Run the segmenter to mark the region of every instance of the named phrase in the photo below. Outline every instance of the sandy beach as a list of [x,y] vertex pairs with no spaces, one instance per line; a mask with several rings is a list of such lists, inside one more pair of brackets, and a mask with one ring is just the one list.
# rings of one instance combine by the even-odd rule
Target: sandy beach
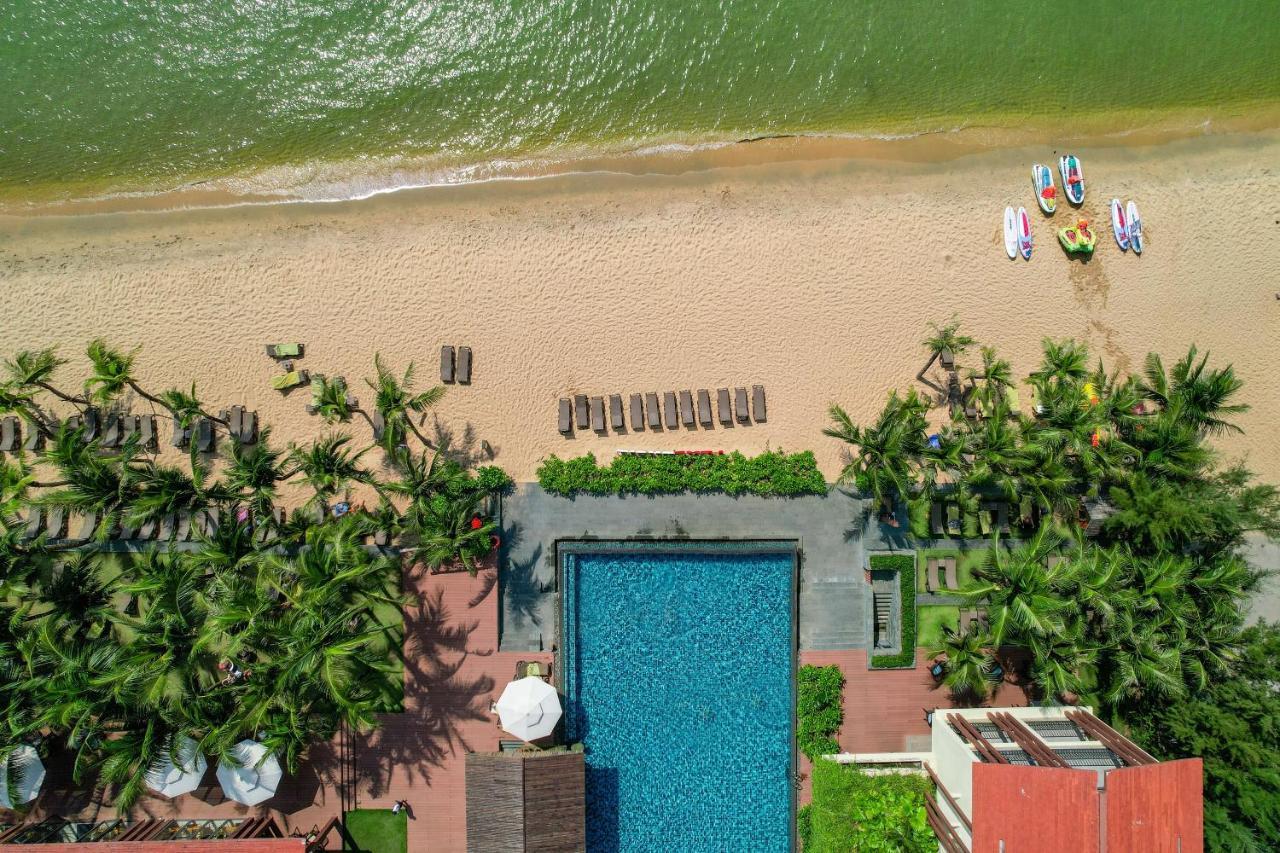
[[[438,427],[461,449],[480,455],[480,441],[517,480],[529,480],[548,454],[609,456],[618,449],[813,450],[830,478],[841,468],[841,446],[821,435],[830,402],[842,402],[860,421],[874,415],[889,389],[908,386],[924,360],[927,323],[957,315],[966,331],[1010,357],[1018,374],[1033,368],[1043,336],[1083,338],[1113,368],[1138,369],[1150,349],[1173,361],[1192,343],[1235,366],[1253,410],[1238,420],[1248,434],[1220,442],[1225,457],[1242,457],[1265,480],[1280,481],[1273,426],[1280,418],[1280,374],[1272,359],[1280,328],[1275,270],[1280,266],[1280,132],[1212,136],[1148,146],[1080,148],[1090,191],[1083,211],[1099,228],[1099,250],[1088,264],[1066,259],[1052,231],[1069,220],[1065,204],[1052,221],[1035,214],[1036,253],[1030,263],[1008,261],[1001,246],[1000,217],[1005,204],[1032,206],[1030,163],[1055,161],[1050,149],[1007,149],[931,162],[833,158],[727,166],[671,175],[585,175],[407,191],[355,202],[269,205],[178,211],[0,218],[0,330],[4,353],[54,345],[71,361],[61,376],[67,386],[84,377],[84,345],[99,335],[122,349],[142,345],[136,371],[148,389],[195,385],[211,409],[238,403],[257,410],[278,441],[306,441],[331,429],[304,411],[305,388],[283,397],[268,386],[276,367],[262,352],[265,342],[302,341],[308,350],[299,367],[348,379],[363,399],[376,351],[396,370],[416,361],[420,384],[435,382],[440,345],[469,345],[476,355],[472,386],[451,388],[437,413]],[[556,430],[556,400],[575,393],[606,394],[756,385],[768,388],[769,422],[723,430],[562,436]],[[1148,249],[1141,257],[1121,253],[1111,238],[1105,206],[1112,196],[1137,200],[1145,218]],[[359,419],[343,428],[365,442],[369,430]]]

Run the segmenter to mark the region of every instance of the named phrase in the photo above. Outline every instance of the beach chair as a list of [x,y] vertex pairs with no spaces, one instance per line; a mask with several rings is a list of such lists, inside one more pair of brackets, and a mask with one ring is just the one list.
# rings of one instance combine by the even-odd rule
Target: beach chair
[[703,428],[710,429],[713,425],[713,415],[709,391],[705,389],[700,389],[697,394],[698,419],[700,424]]
[[274,359],[299,358],[304,355],[304,345],[300,343],[285,343],[281,344],[270,344],[266,345],[266,351],[268,356]]
[[174,538],[176,530],[176,513],[167,513],[161,519],[158,529],[158,539],[162,541],[170,541]]
[[100,446],[106,448],[114,448],[119,447],[123,439],[121,417],[116,414],[110,414],[106,416],[105,425],[100,438]]
[[767,413],[765,391],[763,385],[754,385],[752,389],[752,409],[754,420],[758,423],[767,422]]
[[926,566],[925,579],[927,592],[935,594],[938,590],[938,586],[936,573],[938,565],[938,559],[934,557],[929,557],[926,562]]
[[587,396],[583,394],[579,394],[574,396],[575,412],[575,422],[578,428],[583,429],[589,427],[589,400]]
[[174,536],[177,541],[184,542],[191,540],[192,528],[192,520],[190,514],[186,513],[180,513],[177,518],[176,526]]
[[992,522],[993,508],[990,503],[981,504],[978,515],[979,528],[981,535],[985,537],[990,536],[992,528]]
[[638,393],[632,393],[630,396],[630,426],[632,431],[641,431],[644,427],[644,410],[642,396]]
[[245,411],[242,416],[241,429],[239,433],[239,439],[242,444],[252,444],[256,443],[258,436],[258,421],[256,411]]
[[940,565],[945,574],[945,587],[950,590],[954,590],[959,589],[956,560],[953,556],[940,560]]
[[470,384],[471,380],[472,366],[472,351],[469,347],[463,346],[458,348],[457,355],[456,381],[461,384]]
[[83,420],[84,435],[83,437],[85,442],[91,442],[97,439],[100,433],[101,423],[100,413],[96,408],[90,407],[85,409]]
[[744,387],[739,387],[735,389],[735,399],[737,420],[741,423],[749,423],[750,419],[750,413],[748,407],[748,402],[747,389]]
[[22,536],[23,541],[28,541],[36,538],[39,534],[42,526],[44,515],[42,508],[38,507],[31,507],[25,520],[25,524]]
[[17,449],[19,442],[19,438],[18,419],[14,416],[8,416],[0,420],[0,451],[5,452],[12,452]]
[[602,433],[606,431],[606,427],[604,417],[604,405],[602,396],[591,397],[590,404],[590,417],[591,429],[598,433]]
[[728,388],[720,388],[717,392],[717,405],[719,422],[723,425],[731,425],[733,421],[733,415],[729,390]]
[[1045,560],[1046,569],[1055,569],[1061,562],[1062,564],[1064,558],[1059,554],[1048,554]]
[[136,441],[140,427],[140,417],[128,415],[122,419],[122,444],[126,443],[132,440]]
[[156,420],[154,415],[145,415],[138,418],[139,447],[143,449],[155,449],[157,444]]
[[213,452],[215,446],[216,436],[213,427],[213,422],[206,418],[201,418],[196,425],[195,436],[196,448],[198,452],[205,453]]
[[455,376],[455,356],[454,347],[445,345],[441,347],[440,360],[440,371],[441,381],[447,383],[453,383]]
[[650,392],[645,395],[645,401],[647,420],[647,425],[650,430],[661,429],[661,411],[658,396],[656,392]]
[[675,392],[668,391],[664,393],[665,425],[667,430],[673,430],[677,428],[679,424],[679,418],[676,403],[676,397]]
[[996,508],[996,526],[998,531],[1003,535],[1008,535],[1010,531],[1009,520],[1009,506],[1006,502],[1002,501],[997,503]]
[[93,538],[98,526],[98,517],[96,513],[92,511],[81,516],[78,523],[74,529],[69,529],[68,534],[68,538],[76,541],[87,542]]
[[389,530],[377,530],[374,534],[373,541],[375,546],[382,548],[390,546],[391,534]]
[[960,509],[959,505],[954,503],[948,503],[946,507],[947,517],[947,530],[949,535],[957,538],[962,535],[962,527]]
[[22,444],[22,450],[32,452],[40,450],[44,444],[44,437],[40,430],[33,425],[28,431],[25,439]]
[[227,422],[229,435],[237,439],[241,431],[242,421],[244,410],[242,406],[233,406],[228,409],[222,410],[219,415],[223,420]]
[[154,538],[158,524],[156,518],[148,518],[139,528],[137,534],[137,538],[141,540],[150,540]]
[[66,511],[64,507],[58,506],[49,507],[46,517],[45,530],[47,538],[51,540],[59,539],[63,538],[66,525]]
[[198,514],[197,519],[197,526],[200,532],[209,537],[214,536],[218,531],[220,524],[220,518],[217,512],[211,509],[205,509]]
[[625,424],[622,400],[621,395],[617,394],[612,394],[609,399],[610,407],[610,420],[612,429],[616,432],[625,429]]
[[283,393],[300,386],[311,383],[309,372],[305,370],[294,370],[274,376],[271,381],[272,388]]
[[945,536],[946,530],[943,515],[943,506],[940,502],[932,501],[930,509],[930,530],[936,536]]
[[137,527],[128,521],[127,518],[122,522],[118,539],[122,541],[134,541],[137,537]]
[[[384,414],[379,410],[375,409],[370,416],[370,420],[373,434],[373,440],[376,442],[381,442],[385,434],[386,426]],[[561,401],[566,403],[568,401]]]
[[181,419],[178,415],[174,415],[173,420],[173,432],[172,445],[176,448],[184,448],[188,446],[191,436],[191,429],[183,426]]
[[681,421],[686,428],[692,428],[695,423],[695,414],[693,408],[693,399],[690,391],[684,390],[679,393],[679,403],[680,417]]
[[[571,401],[567,398],[562,398],[559,400],[558,421],[558,431],[562,434],[568,434],[572,432],[572,408]],[[375,434],[376,432],[376,423],[375,425]]]

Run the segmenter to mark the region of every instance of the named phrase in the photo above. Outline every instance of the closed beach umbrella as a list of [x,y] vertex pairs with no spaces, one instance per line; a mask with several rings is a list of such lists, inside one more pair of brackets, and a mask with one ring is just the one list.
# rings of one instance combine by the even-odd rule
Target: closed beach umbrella
[[172,798],[189,793],[198,787],[207,769],[207,761],[203,755],[199,753],[197,743],[185,735],[180,737],[177,753],[178,761],[175,765],[171,755],[167,753],[149,769],[145,777],[146,785],[154,791],[168,798]]
[[530,676],[509,683],[496,704],[502,728],[509,733],[527,742],[551,735],[562,713],[560,702],[554,688],[542,679]]
[[27,745],[21,745],[12,750],[8,755],[4,765],[0,770],[4,775],[4,785],[0,786],[0,808],[11,809],[35,799],[42,785],[45,775],[45,768],[34,747]]
[[277,759],[263,744],[247,739],[236,744],[229,752],[235,764],[224,761],[219,763],[216,774],[224,792],[229,799],[247,805],[258,805],[274,795],[284,774]]

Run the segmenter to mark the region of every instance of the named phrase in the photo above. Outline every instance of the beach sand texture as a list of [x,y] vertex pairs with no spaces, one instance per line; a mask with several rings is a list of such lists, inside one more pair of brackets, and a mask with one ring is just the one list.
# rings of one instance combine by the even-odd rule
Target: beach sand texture
[[[136,372],[150,390],[195,384],[210,409],[238,403],[257,410],[278,441],[305,441],[331,429],[304,411],[305,387],[284,398],[268,386],[276,367],[262,352],[265,342],[302,341],[308,349],[299,367],[348,378],[364,403],[375,351],[396,371],[416,361],[420,386],[436,382],[441,344],[468,345],[475,353],[473,385],[451,387],[437,413],[441,429],[475,455],[484,439],[498,463],[519,480],[532,479],[541,458],[593,452],[604,462],[618,449],[815,450],[823,471],[832,479],[842,466],[842,446],[821,435],[829,403],[841,402],[861,423],[875,414],[890,389],[907,387],[924,361],[927,323],[956,315],[967,332],[999,349],[1020,376],[1035,366],[1043,336],[1083,338],[1113,368],[1139,369],[1148,349],[1173,361],[1192,343],[1237,367],[1253,410],[1237,420],[1248,434],[1220,442],[1227,457],[1243,456],[1265,480],[1280,481],[1274,425],[1279,420],[1280,250],[1280,133],[1208,137],[1150,147],[1081,149],[1089,189],[1084,210],[1099,232],[1099,250],[1089,263],[1066,259],[1053,231],[1075,218],[1065,203],[1051,221],[1036,210],[1029,180],[1033,160],[1057,164],[1051,150],[1004,150],[934,164],[832,160],[731,168],[663,176],[585,175],[403,192],[358,202],[0,220],[0,329],[4,352],[55,345],[72,361],[61,373],[64,385],[85,376],[84,345],[98,335],[122,348],[142,345]],[[769,422],[723,428],[562,437],[556,430],[557,399],[567,396],[711,388],[757,384],[768,388]],[[1121,255],[1111,236],[1106,205],[1112,196],[1137,199],[1146,223],[1147,253]],[[1001,212],[1006,204],[1025,205],[1033,216],[1036,250],[1031,262],[1007,260],[1001,244]],[[358,419],[343,428],[364,442],[369,428]]]

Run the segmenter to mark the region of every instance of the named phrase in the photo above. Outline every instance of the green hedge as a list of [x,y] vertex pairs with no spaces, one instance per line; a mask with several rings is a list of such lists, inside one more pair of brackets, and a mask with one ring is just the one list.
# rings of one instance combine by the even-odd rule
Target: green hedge
[[804,842],[804,853],[867,853],[874,851],[901,853],[932,853],[938,849],[938,841],[928,826],[924,805],[931,783],[922,776],[897,774],[869,775],[854,766],[838,764],[829,760],[817,760],[812,775],[813,801],[798,829]]
[[872,571],[897,571],[899,580],[901,611],[900,615],[901,635],[901,650],[898,654],[884,655],[875,655],[873,650],[871,661],[872,668],[901,668],[915,666],[916,626],[915,587],[915,563],[913,555],[875,555],[870,558],[870,567]]
[[595,495],[634,494],[722,493],[731,495],[790,496],[827,494],[827,486],[812,452],[807,451],[789,455],[780,451],[767,451],[755,457],[747,457],[738,452],[722,455],[617,455],[608,466],[600,467],[593,454],[565,460],[552,455],[537,470],[538,483],[549,493],[567,497],[582,493]]
[[842,695],[844,676],[838,665],[822,666],[805,665],[800,668],[797,681],[797,739],[800,751],[813,760],[822,755],[838,753],[840,749],[834,737],[843,722]]

